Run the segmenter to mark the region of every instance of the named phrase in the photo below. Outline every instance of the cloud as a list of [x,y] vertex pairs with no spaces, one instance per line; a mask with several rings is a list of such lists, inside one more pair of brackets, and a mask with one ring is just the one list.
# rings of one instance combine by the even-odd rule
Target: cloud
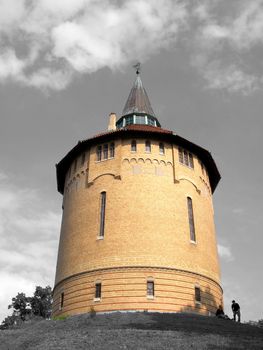
[[154,55],[164,50],[174,50],[179,39],[183,50],[187,49],[189,61],[202,77],[208,89],[226,90],[230,93],[240,93],[247,95],[261,88],[263,81],[262,67],[260,58],[263,51],[263,0],[246,1],[210,0],[199,1],[185,0],[128,0],[124,2],[105,0],[0,0],[0,83],[12,82],[25,86],[46,90],[61,90],[66,88],[77,75],[92,73],[106,67],[112,70],[122,69],[138,60],[144,62]]
[[57,250],[61,215],[49,210],[49,204],[37,190],[28,188],[22,190],[12,183],[11,178],[4,173],[0,173],[0,237],[1,241],[0,256],[0,272],[1,285],[5,287],[0,289],[0,322],[7,314],[6,309],[12,298],[19,292],[24,292],[32,295],[36,285],[40,285],[44,286],[53,283],[56,263],[56,254]]
[[214,89],[227,90],[232,93],[241,92],[245,95],[249,94],[258,89],[259,81],[257,77],[253,75],[245,73],[241,70],[235,65],[230,65],[226,67],[220,67],[217,61],[209,63],[203,71],[203,75],[205,79],[206,79],[208,83],[207,88]]
[[234,257],[231,251],[230,247],[220,244],[218,244],[218,253],[220,257],[221,258],[226,261],[229,262],[234,260]]
[[[237,2],[229,7],[229,2],[210,1],[198,6],[192,14],[199,22],[193,43],[195,48],[192,54],[191,62],[207,82],[207,88],[226,90],[231,93],[241,93],[245,95],[252,93],[262,87],[263,77],[260,59],[261,55],[257,54],[257,50],[262,49],[263,39],[262,35],[263,27],[263,0],[256,0],[252,2],[242,1]],[[222,12],[222,6],[223,2],[224,6]],[[253,56],[253,50],[256,52]]]
[[138,59],[143,61],[176,41],[178,33],[185,23],[187,12],[182,1],[162,0],[154,0],[150,2],[143,0],[129,0],[124,2],[91,0],[43,0],[39,1],[13,0],[0,0],[0,42],[2,49],[2,53],[0,57],[0,82],[12,81],[23,85],[46,89],[64,89],[71,81],[75,74],[94,72],[104,67],[108,67],[113,70],[124,66]]

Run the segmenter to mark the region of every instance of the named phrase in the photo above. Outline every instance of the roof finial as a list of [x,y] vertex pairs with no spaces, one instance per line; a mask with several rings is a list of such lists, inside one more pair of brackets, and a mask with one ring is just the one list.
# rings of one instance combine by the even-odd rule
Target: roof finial
[[134,65],[133,66],[136,70],[136,74],[139,75],[141,70],[141,64],[142,63],[138,62]]

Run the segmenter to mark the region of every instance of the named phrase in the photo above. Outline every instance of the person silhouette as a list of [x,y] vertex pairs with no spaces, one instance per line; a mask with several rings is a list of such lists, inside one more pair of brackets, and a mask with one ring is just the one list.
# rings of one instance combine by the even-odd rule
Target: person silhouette
[[232,302],[232,306],[231,306],[233,313],[233,318],[235,322],[236,320],[236,315],[238,318],[238,322],[240,322],[241,317],[240,308],[239,304],[233,300]]

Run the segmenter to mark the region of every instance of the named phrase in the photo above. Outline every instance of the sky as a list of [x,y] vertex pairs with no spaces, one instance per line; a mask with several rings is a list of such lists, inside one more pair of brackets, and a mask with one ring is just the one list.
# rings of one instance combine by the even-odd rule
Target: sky
[[261,135],[263,128],[263,0],[129,0],[125,1],[83,0],[0,0],[0,243],[0,322],[10,311],[7,306],[19,291],[31,296],[36,286],[54,285],[55,270],[60,227],[62,198],[56,188],[55,166],[77,142],[107,129],[109,113],[114,112],[120,116],[135,77],[132,65],[138,61],[142,63],[142,79],[156,115],[162,126],[203,147],[211,152],[221,174],[222,178],[214,194],[215,219],[226,314],[231,315],[230,303],[233,298],[240,303],[243,321],[263,319],[262,297],[263,193],[262,181],[263,171],[262,155],[263,139]]

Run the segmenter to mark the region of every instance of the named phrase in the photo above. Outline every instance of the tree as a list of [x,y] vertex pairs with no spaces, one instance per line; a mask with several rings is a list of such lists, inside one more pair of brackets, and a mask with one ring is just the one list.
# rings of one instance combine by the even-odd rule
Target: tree
[[16,311],[18,311],[21,319],[24,320],[26,315],[28,312],[28,305],[31,301],[31,298],[26,296],[24,293],[18,293],[17,296],[12,298],[12,305],[11,303],[8,307],[8,309],[12,308]]
[[6,329],[11,327],[9,326],[17,325],[26,320],[31,318],[34,315],[39,316],[43,318],[49,318],[51,314],[52,296],[52,291],[50,286],[44,287],[37,286],[33,297],[28,297],[23,293],[18,293],[17,296],[12,298],[12,303],[7,308],[13,308],[13,314],[5,318],[0,327],[0,329]]
[[33,314],[44,318],[49,318],[51,314],[52,296],[52,291],[50,286],[43,288],[41,286],[37,286],[34,295],[31,299],[31,303],[32,309]]

